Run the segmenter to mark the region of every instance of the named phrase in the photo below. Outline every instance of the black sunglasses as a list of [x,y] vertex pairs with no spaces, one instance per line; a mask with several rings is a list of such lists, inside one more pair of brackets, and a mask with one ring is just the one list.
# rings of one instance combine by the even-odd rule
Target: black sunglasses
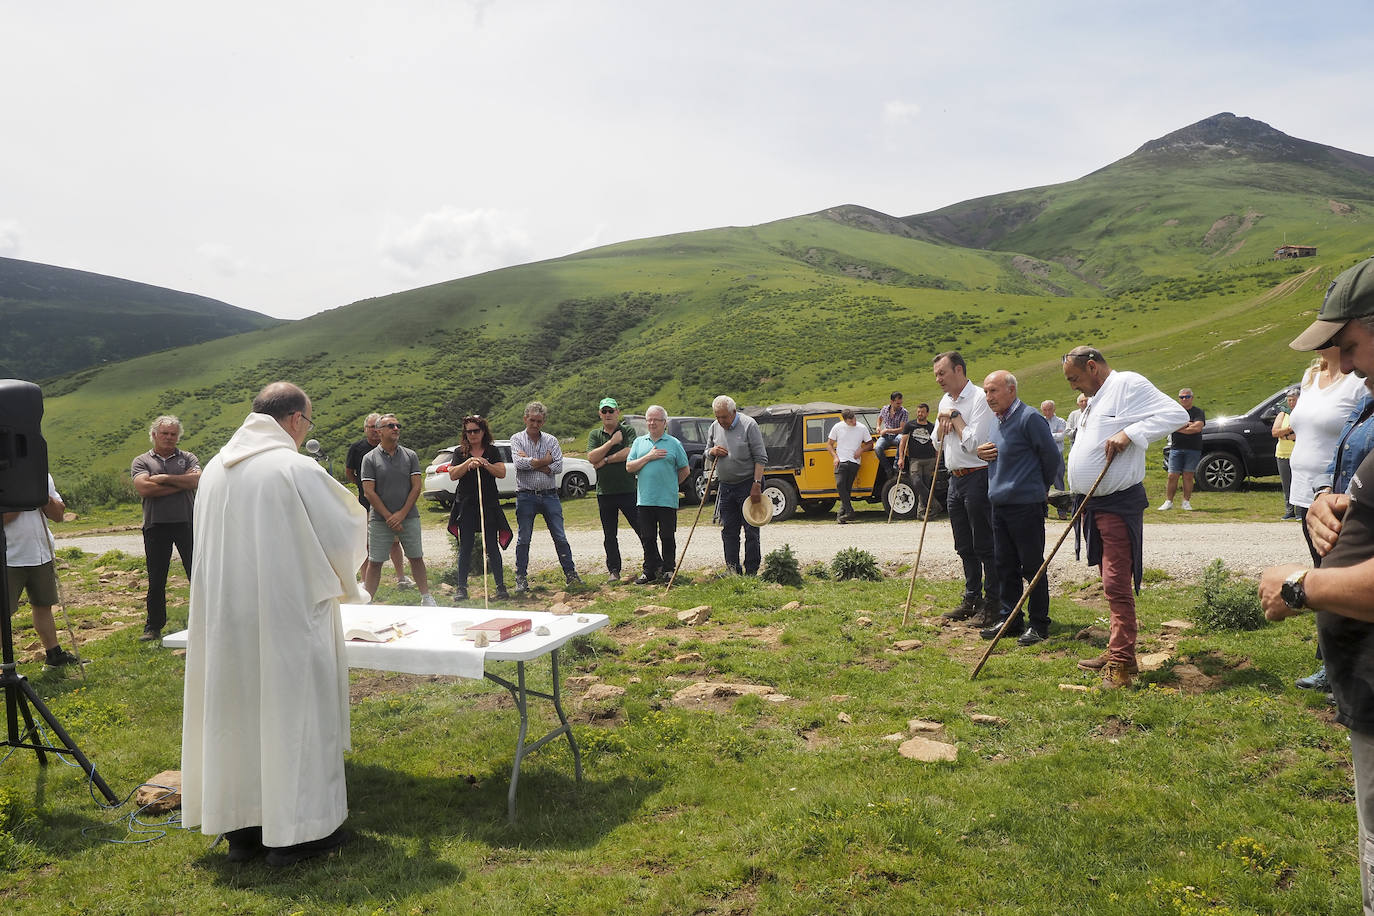
[[482,429],[478,428],[466,428],[463,433],[470,434],[478,434],[482,433]]

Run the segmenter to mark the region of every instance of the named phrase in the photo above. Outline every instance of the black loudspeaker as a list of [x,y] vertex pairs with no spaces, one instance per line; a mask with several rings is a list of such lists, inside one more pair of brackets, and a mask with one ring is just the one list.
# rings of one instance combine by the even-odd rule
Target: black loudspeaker
[[48,472],[48,457],[46,443],[41,434],[41,422],[43,414],[43,397],[39,386],[23,380],[3,379],[0,383],[0,511],[32,510],[45,506],[48,500],[47,476]]

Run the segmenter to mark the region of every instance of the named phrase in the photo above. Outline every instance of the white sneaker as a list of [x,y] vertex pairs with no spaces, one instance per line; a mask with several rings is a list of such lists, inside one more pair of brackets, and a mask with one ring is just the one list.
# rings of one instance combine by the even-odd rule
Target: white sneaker
[[1167,511],[1173,509],[1173,501],[1168,499],[1167,499],[1158,507],[1158,511]]
[[427,607],[433,607],[437,606],[434,598],[429,594],[420,595],[420,606]]
[[400,575],[397,580],[397,588],[401,590],[406,590],[414,587],[415,585],[414,581],[405,575]]
[[1182,501],[1182,509],[1186,511],[1192,511],[1192,507],[1187,499]]

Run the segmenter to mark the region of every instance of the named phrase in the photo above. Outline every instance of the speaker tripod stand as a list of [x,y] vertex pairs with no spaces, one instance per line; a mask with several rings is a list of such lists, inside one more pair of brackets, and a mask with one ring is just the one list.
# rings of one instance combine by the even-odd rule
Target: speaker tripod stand
[[[9,606],[9,587],[7,566],[0,565],[0,687],[4,690],[6,714],[6,740],[0,741],[0,747],[24,748],[35,751],[40,765],[46,766],[48,752],[68,755],[75,759],[91,781],[112,805],[118,805],[120,801],[58,720],[44,703],[26,677],[18,673],[14,656],[11,617],[14,609]],[[35,709],[60,742],[60,746],[35,743],[39,736],[33,713]],[[0,528],[0,557],[7,556],[7,544],[2,525]],[[19,728],[20,715],[26,727],[22,733]]]

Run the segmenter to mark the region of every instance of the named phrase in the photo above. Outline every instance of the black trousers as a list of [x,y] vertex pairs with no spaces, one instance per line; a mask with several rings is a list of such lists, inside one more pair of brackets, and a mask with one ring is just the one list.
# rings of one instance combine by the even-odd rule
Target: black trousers
[[143,537],[148,580],[146,603],[147,614],[145,628],[152,631],[161,631],[166,624],[166,582],[170,567],[173,545],[178,550],[188,581],[191,575],[193,542],[192,522],[177,523],[157,523],[143,529]]
[[632,531],[639,535],[638,509],[635,492],[614,494],[598,494],[597,499],[606,559],[606,565],[609,572],[617,574],[622,570],[622,559],[619,547],[617,531],[619,516],[623,515],[629,524]]
[[676,559],[675,537],[677,518],[677,509],[654,506],[638,506],[640,533],[644,554],[644,574],[651,578],[672,570]]

